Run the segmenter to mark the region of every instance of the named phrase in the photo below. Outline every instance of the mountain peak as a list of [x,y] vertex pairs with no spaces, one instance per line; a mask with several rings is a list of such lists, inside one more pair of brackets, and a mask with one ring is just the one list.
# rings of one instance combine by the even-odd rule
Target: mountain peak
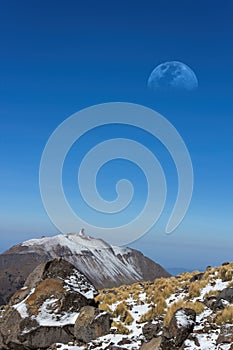
[[28,240],[11,248],[0,256],[0,298],[7,302],[16,289],[20,288],[29,274],[38,265],[52,259],[58,258],[62,258],[72,264],[86,276],[94,285],[98,289],[107,287],[111,288],[123,284],[128,284],[140,281],[153,280],[158,277],[168,277],[169,273],[158,264],[146,257],[140,252],[130,248],[119,247],[111,245],[101,239],[91,237],[86,235],[83,229],[77,233],[57,234],[59,235]]

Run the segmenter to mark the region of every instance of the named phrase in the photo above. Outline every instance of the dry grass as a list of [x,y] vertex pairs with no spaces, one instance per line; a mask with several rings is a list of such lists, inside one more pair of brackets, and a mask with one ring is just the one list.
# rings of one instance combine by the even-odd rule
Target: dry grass
[[148,322],[154,320],[157,315],[155,307],[151,307],[146,313],[141,316],[138,322],[139,323],[143,323]]
[[230,265],[225,265],[220,267],[219,270],[218,274],[218,278],[221,278],[223,282],[230,281],[232,280],[233,276],[233,268],[232,264],[228,264]]
[[125,327],[123,323],[119,322],[117,322],[113,321],[112,326],[112,327],[116,328],[116,333],[118,334],[122,334],[127,335],[131,333],[133,331],[131,331],[126,327]]
[[130,313],[127,309],[127,306],[125,302],[120,302],[122,303],[118,304],[112,315],[114,318],[118,318],[119,317],[122,322],[127,325],[131,325],[134,320],[134,319]]
[[51,278],[43,281],[37,286],[33,294],[31,294],[25,302],[28,306],[29,306],[41,299],[44,299],[44,297],[49,297],[54,294],[55,290],[57,292],[55,293],[64,292],[64,289],[61,281],[57,279]]
[[110,309],[109,305],[105,303],[101,303],[98,308],[102,311],[105,311],[110,313],[111,314],[112,314],[112,310]]
[[199,314],[204,311],[205,307],[205,306],[203,303],[199,302],[186,302],[183,300],[181,300],[171,305],[168,309],[166,314],[164,318],[164,325],[168,325],[173,315],[178,309],[183,308],[189,308],[195,310],[196,313]]
[[219,293],[219,291],[217,290],[211,290],[205,294],[204,298],[212,297],[213,296],[217,296]]
[[222,311],[218,314],[215,320],[218,325],[227,324],[227,323],[232,324],[233,324],[233,305],[229,305],[231,306],[228,306]]

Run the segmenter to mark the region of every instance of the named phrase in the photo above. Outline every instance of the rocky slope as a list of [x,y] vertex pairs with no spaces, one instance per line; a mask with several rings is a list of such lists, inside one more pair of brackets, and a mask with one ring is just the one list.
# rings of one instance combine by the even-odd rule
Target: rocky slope
[[[209,268],[203,273],[198,272],[181,274],[174,277],[157,279],[153,282],[139,282],[129,285],[124,285],[117,288],[105,289],[97,293],[94,287],[82,273],[61,258],[40,266],[30,275],[22,289],[14,295],[0,316],[0,348],[20,350],[32,349],[91,350],[195,350],[233,350],[233,263],[226,263],[219,267]],[[49,287],[44,288],[45,284]]]
[[85,235],[82,231],[78,234],[68,234],[29,240],[13,247],[4,253],[0,255],[0,304],[6,303],[16,290],[22,287],[27,277],[37,265],[55,258],[61,257],[68,261],[79,269],[94,284],[97,289],[108,287],[113,287],[138,281],[143,281],[152,280],[158,277],[166,277],[170,274],[159,265],[151,260],[138,251],[128,248],[123,248],[112,246],[100,239],[95,239]]

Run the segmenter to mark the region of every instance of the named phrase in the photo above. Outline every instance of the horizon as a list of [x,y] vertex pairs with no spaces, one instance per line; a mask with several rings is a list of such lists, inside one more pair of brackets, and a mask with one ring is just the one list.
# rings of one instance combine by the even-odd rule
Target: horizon
[[[192,161],[194,174],[194,187],[192,200],[184,219],[171,235],[165,234],[165,228],[175,202],[178,189],[176,168],[172,158],[163,145],[146,132],[127,125],[101,126],[83,135],[72,147],[64,163],[63,176],[65,194],[72,208],[86,219],[107,227],[119,222],[123,225],[139,213],[145,201],[146,180],[141,170],[134,163],[120,159],[115,160],[102,167],[97,177],[97,187],[102,197],[111,202],[117,197],[115,185],[118,180],[125,177],[131,180],[135,188],[134,201],[121,216],[111,216],[97,215],[88,208],[82,208],[80,204],[80,192],[77,187],[77,170],[86,152],[100,142],[116,137],[120,138],[127,137],[144,144],[160,161],[166,177],[168,188],[165,208],[158,222],[144,235],[128,245],[165,267],[178,267],[203,270],[208,265],[217,266],[226,261],[232,261],[233,193],[232,179],[233,175],[232,151],[233,147],[232,128],[233,98],[233,51],[230,44],[233,39],[232,13],[233,3],[227,0],[224,4],[198,1],[192,4],[182,0],[179,4],[163,2],[124,3],[92,2],[81,4],[71,0],[68,5],[62,1],[41,2],[34,4],[29,1],[14,2],[0,4],[1,45],[2,51],[0,63],[1,125],[1,139],[2,143],[0,183],[1,200],[0,227],[0,253],[21,242],[44,235],[54,235],[59,233],[44,209],[39,189],[39,169],[42,153],[49,138],[55,129],[71,115],[85,108],[98,104],[113,102],[128,102],[149,107],[164,116],[176,129],[184,140]],[[196,75],[199,87],[192,91],[154,91],[147,86],[148,78],[156,66],[169,61],[184,62]]]

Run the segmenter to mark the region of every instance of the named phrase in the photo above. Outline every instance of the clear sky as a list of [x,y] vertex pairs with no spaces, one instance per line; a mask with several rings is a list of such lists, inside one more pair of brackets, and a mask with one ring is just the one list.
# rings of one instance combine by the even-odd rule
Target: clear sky
[[[165,223],[175,198],[176,184],[174,165],[161,146],[155,143],[154,150],[161,158],[168,180],[169,195],[165,211],[155,228],[142,238],[130,245],[167,267],[178,266],[189,268],[200,268],[232,259],[233,237],[233,164],[232,160],[233,144],[233,70],[232,66],[233,58],[233,5],[232,1],[85,1],[14,1],[0,1],[0,116],[1,120],[0,225],[0,251],[4,251],[12,245],[29,238],[55,234],[57,230],[50,221],[41,202],[38,180],[40,159],[44,147],[50,135],[57,126],[70,115],[85,107],[104,102],[121,101],[137,103],[153,108],[167,118],[181,134],[189,150],[193,163],[195,182],[193,197],[189,210],[184,220],[171,236],[164,235]],[[200,83],[198,89],[192,92],[180,93],[157,93],[147,89],[147,79],[153,69],[160,63],[173,60],[184,62],[194,70]],[[140,182],[139,191],[135,196],[136,203],[129,215],[140,206],[144,198],[144,187],[140,171],[134,169],[132,164],[116,164],[105,172],[108,180],[114,174],[123,175],[124,169],[132,176],[136,187]],[[73,189],[77,166],[72,156],[73,148],[64,168],[64,180],[67,194],[75,208],[76,200]],[[76,145],[83,152],[88,142],[95,143],[103,133],[100,129],[96,135],[90,134],[82,144]],[[114,196],[109,182],[100,178],[100,192],[105,196]],[[151,145],[150,136],[134,132],[134,138]],[[120,137],[130,133],[123,127],[118,130]],[[108,135],[115,135],[116,130],[107,130]]]

